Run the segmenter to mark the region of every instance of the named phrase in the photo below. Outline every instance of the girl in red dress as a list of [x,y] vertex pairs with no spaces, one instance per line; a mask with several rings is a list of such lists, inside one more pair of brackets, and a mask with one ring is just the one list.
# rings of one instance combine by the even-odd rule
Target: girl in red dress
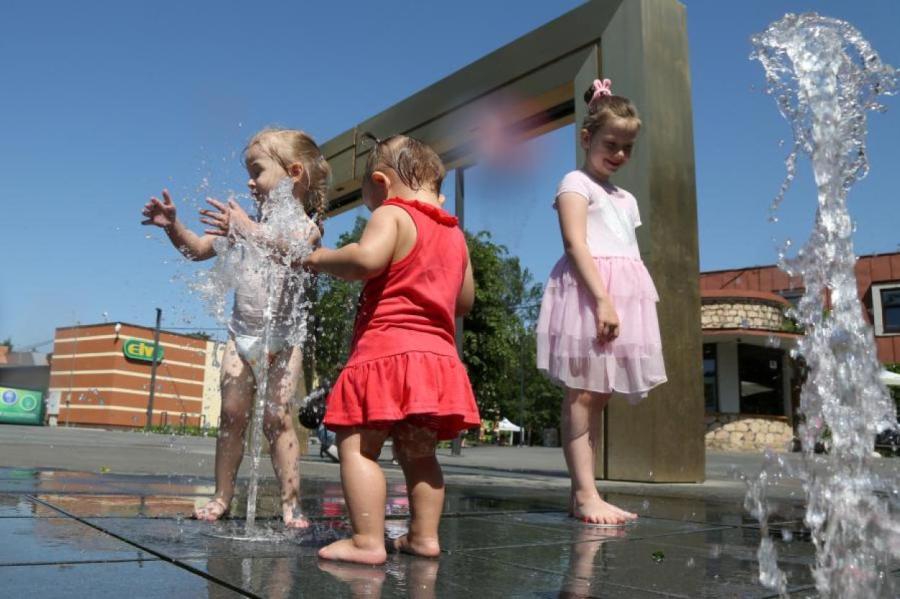
[[462,430],[480,425],[480,419],[468,378],[455,346],[455,317],[468,313],[474,301],[474,282],[464,236],[455,217],[442,210],[440,188],[445,172],[441,159],[425,144],[403,135],[376,142],[368,158],[362,184],[362,201],[373,212],[359,242],[334,250],[321,248],[312,253],[304,263],[310,269],[343,278],[367,280],[360,299],[350,356],[328,399],[325,424],[337,433],[343,489],[354,535],[321,548],[319,557],[377,565],[385,561],[384,523],[386,482],[377,460],[386,437],[392,436],[396,455],[407,481],[411,519],[408,533],[393,542],[396,550],[433,558],[439,555],[438,529],[444,498],[442,471],[434,453],[437,441],[454,437]]

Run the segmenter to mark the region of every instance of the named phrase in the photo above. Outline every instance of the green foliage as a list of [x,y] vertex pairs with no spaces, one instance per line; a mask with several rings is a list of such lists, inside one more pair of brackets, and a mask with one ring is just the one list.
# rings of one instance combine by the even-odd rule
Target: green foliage
[[[155,434],[160,434],[186,436],[217,437],[219,428],[215,427],[186,426],[174,425],[154,425],[148,431]],[[143,432],[144,428],[135,428],[133,432]]]
[[476,300],[472,311],[464,320],[463,357],[483,419],[498,419],[504,417],[533,431],[558,425],[562,392],[536,369],[536,349],[534,328],[542,295],[542,285],[533,282],[532,274],[522,267],[518,258],[509,254],[507,247],[494,243],[488,231],[466,236],[476,284]]
[[8,337],[2,341],[0,341],[0,346],[7,346],[11,352],[13,345],[11,338],[12,337]]
[[[544,427],[558,427],[562,390],[551,383],[535,367],[535,327],[543,286],[533,282],[532,275],[504,246],[494,243],[488,232],[466,236],[476,283],[476,300],[472,311],[464,320],[463,360],[466,365],[482,417],[486,419],[507,418],[539,434]],[[316,374],[312,379],[335,380],[348,355],[361,284],[321,275],[315,287],[311,310],[312,351],[312,363],[307,363],[308,374]],[[358,241],[367,221],[359,217],[351,231],[341,236],[337,247]]]
[[785,316],[782,325],[781,330],[788,333],[794,333],[803,334],[804,330],[803,328],[795,319]]
[[[307,352],[313,362],[307,365],[314,375],[307,379],[315,381],[323,380],[334,381],[339,373],[348,356],[358,299],[363,286],[357,281],[346,281],[333,277],[323,275],[318,277],[314,289],[310,311],[310,336],[313,347],[311,352]],[[367,222],[365,218],[357,217],[352,230],[341,235],[337,244],[338,248],[358,241]]]

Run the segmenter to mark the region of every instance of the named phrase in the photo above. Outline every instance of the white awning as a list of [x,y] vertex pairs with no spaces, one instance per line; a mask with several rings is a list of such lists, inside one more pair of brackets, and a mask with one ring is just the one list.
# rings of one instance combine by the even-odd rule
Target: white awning
[[521,427],[511,422],[506,418],[503,418],[498,425],[497,430],[501,432],[521,432]]
[[880,378],[883,383],[888,386],[900,386],[900,374],[895,373],[887,370],[882,370],[880,374]]

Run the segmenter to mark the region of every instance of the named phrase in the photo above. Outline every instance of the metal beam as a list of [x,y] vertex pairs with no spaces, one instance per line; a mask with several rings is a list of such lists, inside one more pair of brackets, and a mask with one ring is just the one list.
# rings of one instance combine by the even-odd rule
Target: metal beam
[[356,206],[359,201],[359,180],[368,149],[358,147],[359,136],[366,131],[382,136],[400,133],[415,136],[431,146],[440,154],[449,170],[473,163],[478,131],[472,130],[481,113],[502,105],[503,126],[517,137],[524,140],[572,122],[574,111],[572,77],[599,41],[599,33],[604,30],[622,3],[630,0],[606,0],[589,2],[508,44],[322,144],[323,151],[332,168],[333,182],[329,206],[329,216]]

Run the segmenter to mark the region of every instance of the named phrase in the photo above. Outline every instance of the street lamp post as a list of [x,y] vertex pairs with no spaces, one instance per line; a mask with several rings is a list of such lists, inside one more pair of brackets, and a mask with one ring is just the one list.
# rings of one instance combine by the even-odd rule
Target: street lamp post
[[152,425],[153,406],[155,393],[155,385],[159,351],[159,342],[161,318],[161,309],[156,307],[156,324],[154,332],[154,342],[152,354],[152,360],[150,384],[145,431],[149,431]]

